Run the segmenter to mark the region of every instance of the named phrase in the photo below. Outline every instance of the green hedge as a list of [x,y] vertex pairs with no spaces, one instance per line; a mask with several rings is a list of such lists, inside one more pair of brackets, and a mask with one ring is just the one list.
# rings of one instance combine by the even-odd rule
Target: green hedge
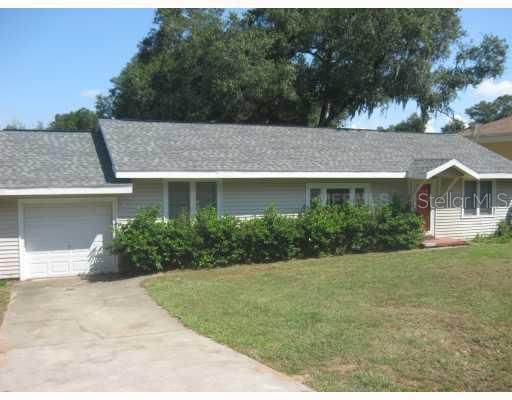
[[421,218],[395,203],[376,209],[363,206],[322,206],[317,202],[296,217],[283,216],[273,207],[267,209],[262,217],[243,221],[231,216],[218,217],[213,208],[201,209],[193,219],[183,215],[176,219],[161,221],[158,208],[142,209],[133,220],[116,228],[114,240],[110,249],[112,253],[122,256],[129,268],[140,271],[153,272],[186,267],[201,268],[230,265],[240,263],[261,263],[274,261],[358,252],[409,249],[417,247],[421,240]]

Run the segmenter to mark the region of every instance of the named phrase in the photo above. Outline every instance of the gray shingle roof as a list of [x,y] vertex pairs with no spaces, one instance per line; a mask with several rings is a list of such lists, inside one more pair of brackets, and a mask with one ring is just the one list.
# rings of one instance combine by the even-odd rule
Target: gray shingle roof
[[39,131],[0,131],[0,189],[53,188],[106,187],[115,185],[122,182],[114,179],[110,161],[100,134],[93,134],[89,132],[61,132]]
[[216,124],[151,122],[117,120],[100,120],[100,126],[117,172],[231,171],[252,172],[406,172],[415,159],[456,159],[479,173],[512,173],[512,162],[489,150],[459,135],[403,133],[289,127]]
[[449,159],[437,159],[431,158],[433,159],[415,159],[409,166],[407,172],[407,176],[411,178],[418,179],[426,179],[426,174],[433,169],[442,165],[451,160]]

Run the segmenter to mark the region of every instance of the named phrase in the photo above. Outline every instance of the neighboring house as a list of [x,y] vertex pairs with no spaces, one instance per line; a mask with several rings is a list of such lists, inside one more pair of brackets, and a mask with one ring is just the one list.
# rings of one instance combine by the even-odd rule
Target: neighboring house
[[[512,162],[458,135],[393,133],[309,128],[100,120],[98,132],[0,131],[0,277],[30,278],[71,275],[92,271],[116,271],[116,259],[102,249],[111,241],[113,225],[133,218],[140,207],[160,206],[164,218],[176,216],[184,210],[193,214],[200,206],[215,206],[219,214],[229,214],[244,218],[260,215],[272,203],[284,214],[297,214],[317,196],[324,203],[384,204],[396,196],[410,202],[423,217],[425,232],[436,237],[471,238],[478,234],[491,234],[509,213],[512,193]],[[475,201],[457,202],[464,194],[469,198],[491,196],[492,204],[479,204]]]
[[477,124],[461,132],[462,135],[503,156],[509,159],[512,159],[512,116],[510,116],[499,120],[484,124]]

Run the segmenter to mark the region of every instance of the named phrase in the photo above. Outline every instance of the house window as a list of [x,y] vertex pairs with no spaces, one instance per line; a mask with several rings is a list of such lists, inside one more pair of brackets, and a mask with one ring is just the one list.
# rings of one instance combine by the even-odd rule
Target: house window
[[307,204],[310,206],[315,199],[320,199],[322,205],[340,205],[350,203],[357,205],[363,205],[367,203],[368,189],[365,185],[337,184],[313,184],[308,185],[307,194]]
[[355,205],[360,206],[365,204],[365,189],[363,188],[355,188],[355,197],[354,202],[355,200]]
[[479,196],[480,202],[479,200],[480,214],[483,215],[491,215],[492,213],[493,201],[492,203],[493,194],[492,185],[492,181],[480,181],[480,192]]
[[464,215],[477,215],[477,201],[476,203],[477,195],[477,181],[467,181],[464,185]]
[[204,208],[209,207],[213,207],[217,210],[217,186],[216,182],[196,182],[196,209]]
[[314,200],[318,199],[321,200],[321,189],[317,188],[313,188],[311,189],[310,190],[310,198],[311,204]]
[[[184,213],[191,215],[195,214],[197,210],[201,208],[212,207],[218,211],[219,195],[219,189],[218,182],[214,181],[193,181],[189,182],[183,181],[167,182],[168,186],[167,213],[168,218],[175,218]],[[166,208],[164,203],[164,209]]]
[[342,205],[350,201],[350,189],[342,188],[338,188],[336,189],[326,189],[327,199],[327,204],[330,205]]
[[493,181],[464,181],[464,193],[463,212],[465,216],[492,215],[493,211]]
[[190,214],[190,182],[169,182],[168,190],[169,192],[169,218],[176,218],[183,213]]

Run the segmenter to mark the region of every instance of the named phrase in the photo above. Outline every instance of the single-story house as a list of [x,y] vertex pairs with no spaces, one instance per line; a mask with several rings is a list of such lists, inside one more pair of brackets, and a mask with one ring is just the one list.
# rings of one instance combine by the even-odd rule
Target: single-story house
[[[163,218],[173,217],[184,211],[194,214],[199,207],[214,206],[219,213],[245,218],[261,215],[267,206],[274,205],[284,214],[297,214],[315,198],[324,203],[384,204],[395,196],[410,201],[411,207],[423,216],[425,233],[435,237],[472,238],[478,234],[491,234],[509,213],[512,193],[512,162],[460,135],[401,133],[291,127],[193,123],[148,122],[121,120],[100,120],[96,132],[0,131],[0,278],[36,278],[72,275],[88,272],[107,272],[117,270],[117,260],[103,249],[112,239],[112,227],[133,217],[141,207],[160,206]],[[460,202],[461,197],[468,197],[470,201]]]
[[477,124],[460,132],[463,136],[480,144],[485,147],[507,158],[512,160],[512,115],[498,120],[483,124]]

